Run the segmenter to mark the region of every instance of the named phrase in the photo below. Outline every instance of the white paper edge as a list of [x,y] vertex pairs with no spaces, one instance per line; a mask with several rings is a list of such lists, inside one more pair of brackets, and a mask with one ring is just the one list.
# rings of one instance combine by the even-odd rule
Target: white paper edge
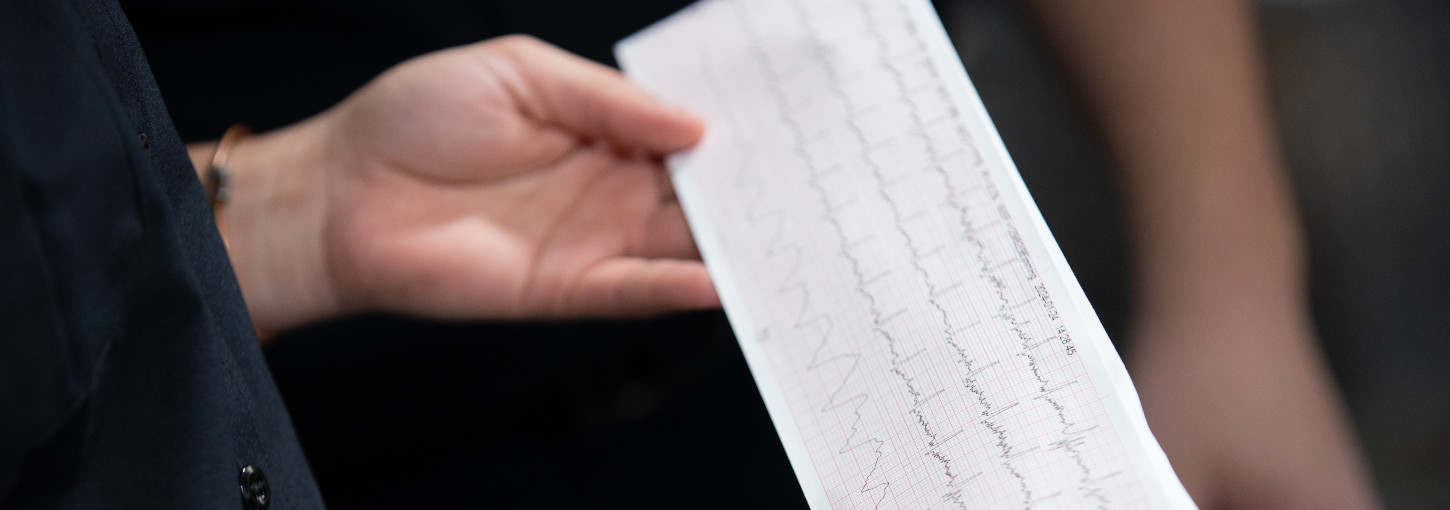
[[[759,343],[746,335],[757,330],[749,314],[743,293],[739,290],[723,248],[718,243],[722,242],[706,214],[696,208],[705,203],[698,186],[693,185],[686,169],[693,150],[671,155],[667,160],[670,176],[689,225],[744,356],[807,502],[812,509],[830,508],[830,503],[804,440],[790,410],[787,399],[771,365],[769,355]],[[630,65],[632,58],[632,44],[640,34],[649,31],[649,27],[615,44],[614,52],[621,68],[633,79],[649,89],[654,82],[647,74]],[[652,26],[688,14],[690,7]]]

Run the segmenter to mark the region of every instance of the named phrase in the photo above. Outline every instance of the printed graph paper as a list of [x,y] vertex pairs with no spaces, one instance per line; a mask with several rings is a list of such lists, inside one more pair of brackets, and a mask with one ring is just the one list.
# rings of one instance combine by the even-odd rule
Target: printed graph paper
[[756,381],[812,508],[1190,508],[1194,507],[1149,431],[1128,376],[1019,177],[927,0],[705,0],[621,42],[616,50],[626,72],[668,101],[688,106],[709,120],[708,132],[698,148],[670,160],[672,179]]

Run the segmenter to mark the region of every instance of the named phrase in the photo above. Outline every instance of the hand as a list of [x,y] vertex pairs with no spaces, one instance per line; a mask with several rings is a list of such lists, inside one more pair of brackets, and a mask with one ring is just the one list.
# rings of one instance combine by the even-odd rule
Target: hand
[[1306,313],[1298,306],[1255,305],[1231,309],[1200,309],[1144,317],[1139,326],[1130,365],[1148,420],[1179,476],[1201,508],[1375,509],[1374,493],[1354,445],[1348,422],[1317,349]]
[[658,102],[616,72],[526,37],[507,37],[418,57],[391,69],[329,111],[300,124],[238,143],[233,150],[233,198],[225,218],[231,254],[254,322],[262,334],[336,314],[366,310],[386,310],[452,319],[636,316],[719,305],[658,158],[692,145],[703,132],[699,119]]

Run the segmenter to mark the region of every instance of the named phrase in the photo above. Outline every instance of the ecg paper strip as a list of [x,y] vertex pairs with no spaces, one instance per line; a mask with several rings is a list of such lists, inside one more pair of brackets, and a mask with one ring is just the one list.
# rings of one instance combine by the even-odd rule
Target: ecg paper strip
[[669,161],[674,184],[756,381],[812,508],[1188,508],[1194,507],[1149,431],[1126,371],[1026,191],[928,0],[704,0],[620,43],[615,49],[626,72],[665,99],[702,113],[710,126],[698,147]]

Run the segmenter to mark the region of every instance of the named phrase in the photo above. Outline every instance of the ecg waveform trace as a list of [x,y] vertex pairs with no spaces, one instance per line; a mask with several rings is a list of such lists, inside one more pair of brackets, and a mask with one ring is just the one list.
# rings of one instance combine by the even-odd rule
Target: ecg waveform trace
[[1011,212],[1032,205],[1001,177],[1011,160],[989,158],[1000,142],[982,139],[970,120],[987,118],[974,95],[965,96],[942,65],[945,34],[925,0],[706,0],[621,43],[618,52],[626,70],[666,98],[700,111],[711,123],[706,138],[693,152],[670,162],[677,189],[770,411],[813,508],[1130,508],[1191,505],[1141,419],[1134,390],[1111,376],[1123,370],[1095,319],[1070,321],[1055,301],[1067,289],[1087,306],[1070,274],[1058,275],[1049,234]]

